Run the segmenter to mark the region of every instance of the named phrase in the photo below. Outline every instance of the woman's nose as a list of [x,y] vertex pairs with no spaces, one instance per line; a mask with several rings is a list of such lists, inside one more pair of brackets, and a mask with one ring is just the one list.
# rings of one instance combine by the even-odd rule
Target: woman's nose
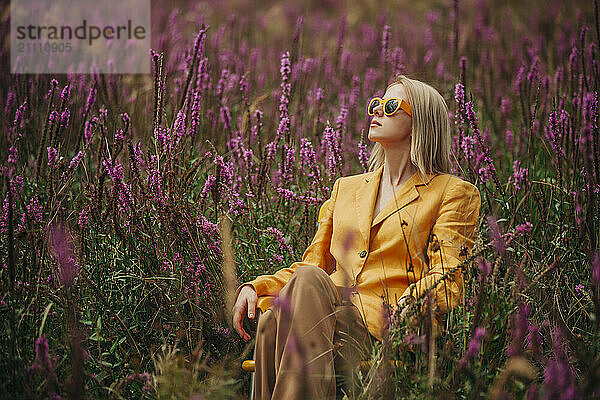
[[384,105],[380,104],[374,108],[373,111],[376,116],[382,116],[383,114],[383,106]]

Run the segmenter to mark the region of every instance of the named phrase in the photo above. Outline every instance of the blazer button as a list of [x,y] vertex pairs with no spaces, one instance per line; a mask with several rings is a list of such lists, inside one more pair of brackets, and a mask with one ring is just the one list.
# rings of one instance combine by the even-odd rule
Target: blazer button
[[359,254],[361,258],[365,258],[367,254],[367,252],[368,251],[364,250]]

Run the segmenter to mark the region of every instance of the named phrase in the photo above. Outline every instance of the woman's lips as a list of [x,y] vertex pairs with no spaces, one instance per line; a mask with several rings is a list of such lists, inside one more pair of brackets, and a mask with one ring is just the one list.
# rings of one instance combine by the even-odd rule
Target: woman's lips
[[370,124],[371,127],[382,126],[380,124],[374,122]]

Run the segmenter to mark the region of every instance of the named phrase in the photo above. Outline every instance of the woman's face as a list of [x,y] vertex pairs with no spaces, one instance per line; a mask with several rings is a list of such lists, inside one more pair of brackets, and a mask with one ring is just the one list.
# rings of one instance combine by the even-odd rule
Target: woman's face
[[[410,144],[410,137],[412,129],[412,119],[401,107],[396,113],[391,116],[384,115],[383,104],[379,104],[374,110],[374,114],[371,121],[368,138],[372,141],[383,143],[401,142],[408,141]],[[408,102],[408,99],[403,84],[397,83],[389,87],[382,98],[384,101],[389,98],[401,98]],[[376,125],[377,121],[380,125]]]

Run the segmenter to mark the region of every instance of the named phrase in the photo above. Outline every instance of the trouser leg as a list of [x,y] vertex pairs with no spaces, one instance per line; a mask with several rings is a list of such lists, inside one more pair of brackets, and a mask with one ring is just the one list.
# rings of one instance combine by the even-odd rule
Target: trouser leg
[[329,276],[320,268],[309,265],[303,265],[298,268],[280,292],[276,304],[273,308],[275,316],[278,322],[275,343],[275,358],[276,380],[271,399],[335,399],[335,379],[333,341],[336,321],[335,308],[341,301],[337,288]]
[[341,359],[343,361],[354,357],[358,359],[370,351],[362,351],[369,346],[369,334],[356,307],[349,302],[343,300],[340,292],[331,279],[321,268],[305,265],[298,268],[281,291],[274,305],[260,317],[257,329],[255,391],[257,399],[335,399],[336,389],[336,363],[343,365],[336,353],[338,349],[349,349]]
[[250,400],[265,399],[271,399],[273,390],[275,383],[275,340],[277,329],[277,322],[271,307],[261,314],[259,318],[256,332],[255,353],[254,398]]
[[361,361],[369,359],[372,345],[377,341],[370,333],[366,327],[365,323],[357,307],[349,301],[343,301],[342,304],[336,307],[336,313],[337,317],[334,338],[335,353],[334,362],[338,386],[344,387],[346,393],[353,399],[356,395],[356,390],[360,388],[359,378],[357,374],[359,370]]

